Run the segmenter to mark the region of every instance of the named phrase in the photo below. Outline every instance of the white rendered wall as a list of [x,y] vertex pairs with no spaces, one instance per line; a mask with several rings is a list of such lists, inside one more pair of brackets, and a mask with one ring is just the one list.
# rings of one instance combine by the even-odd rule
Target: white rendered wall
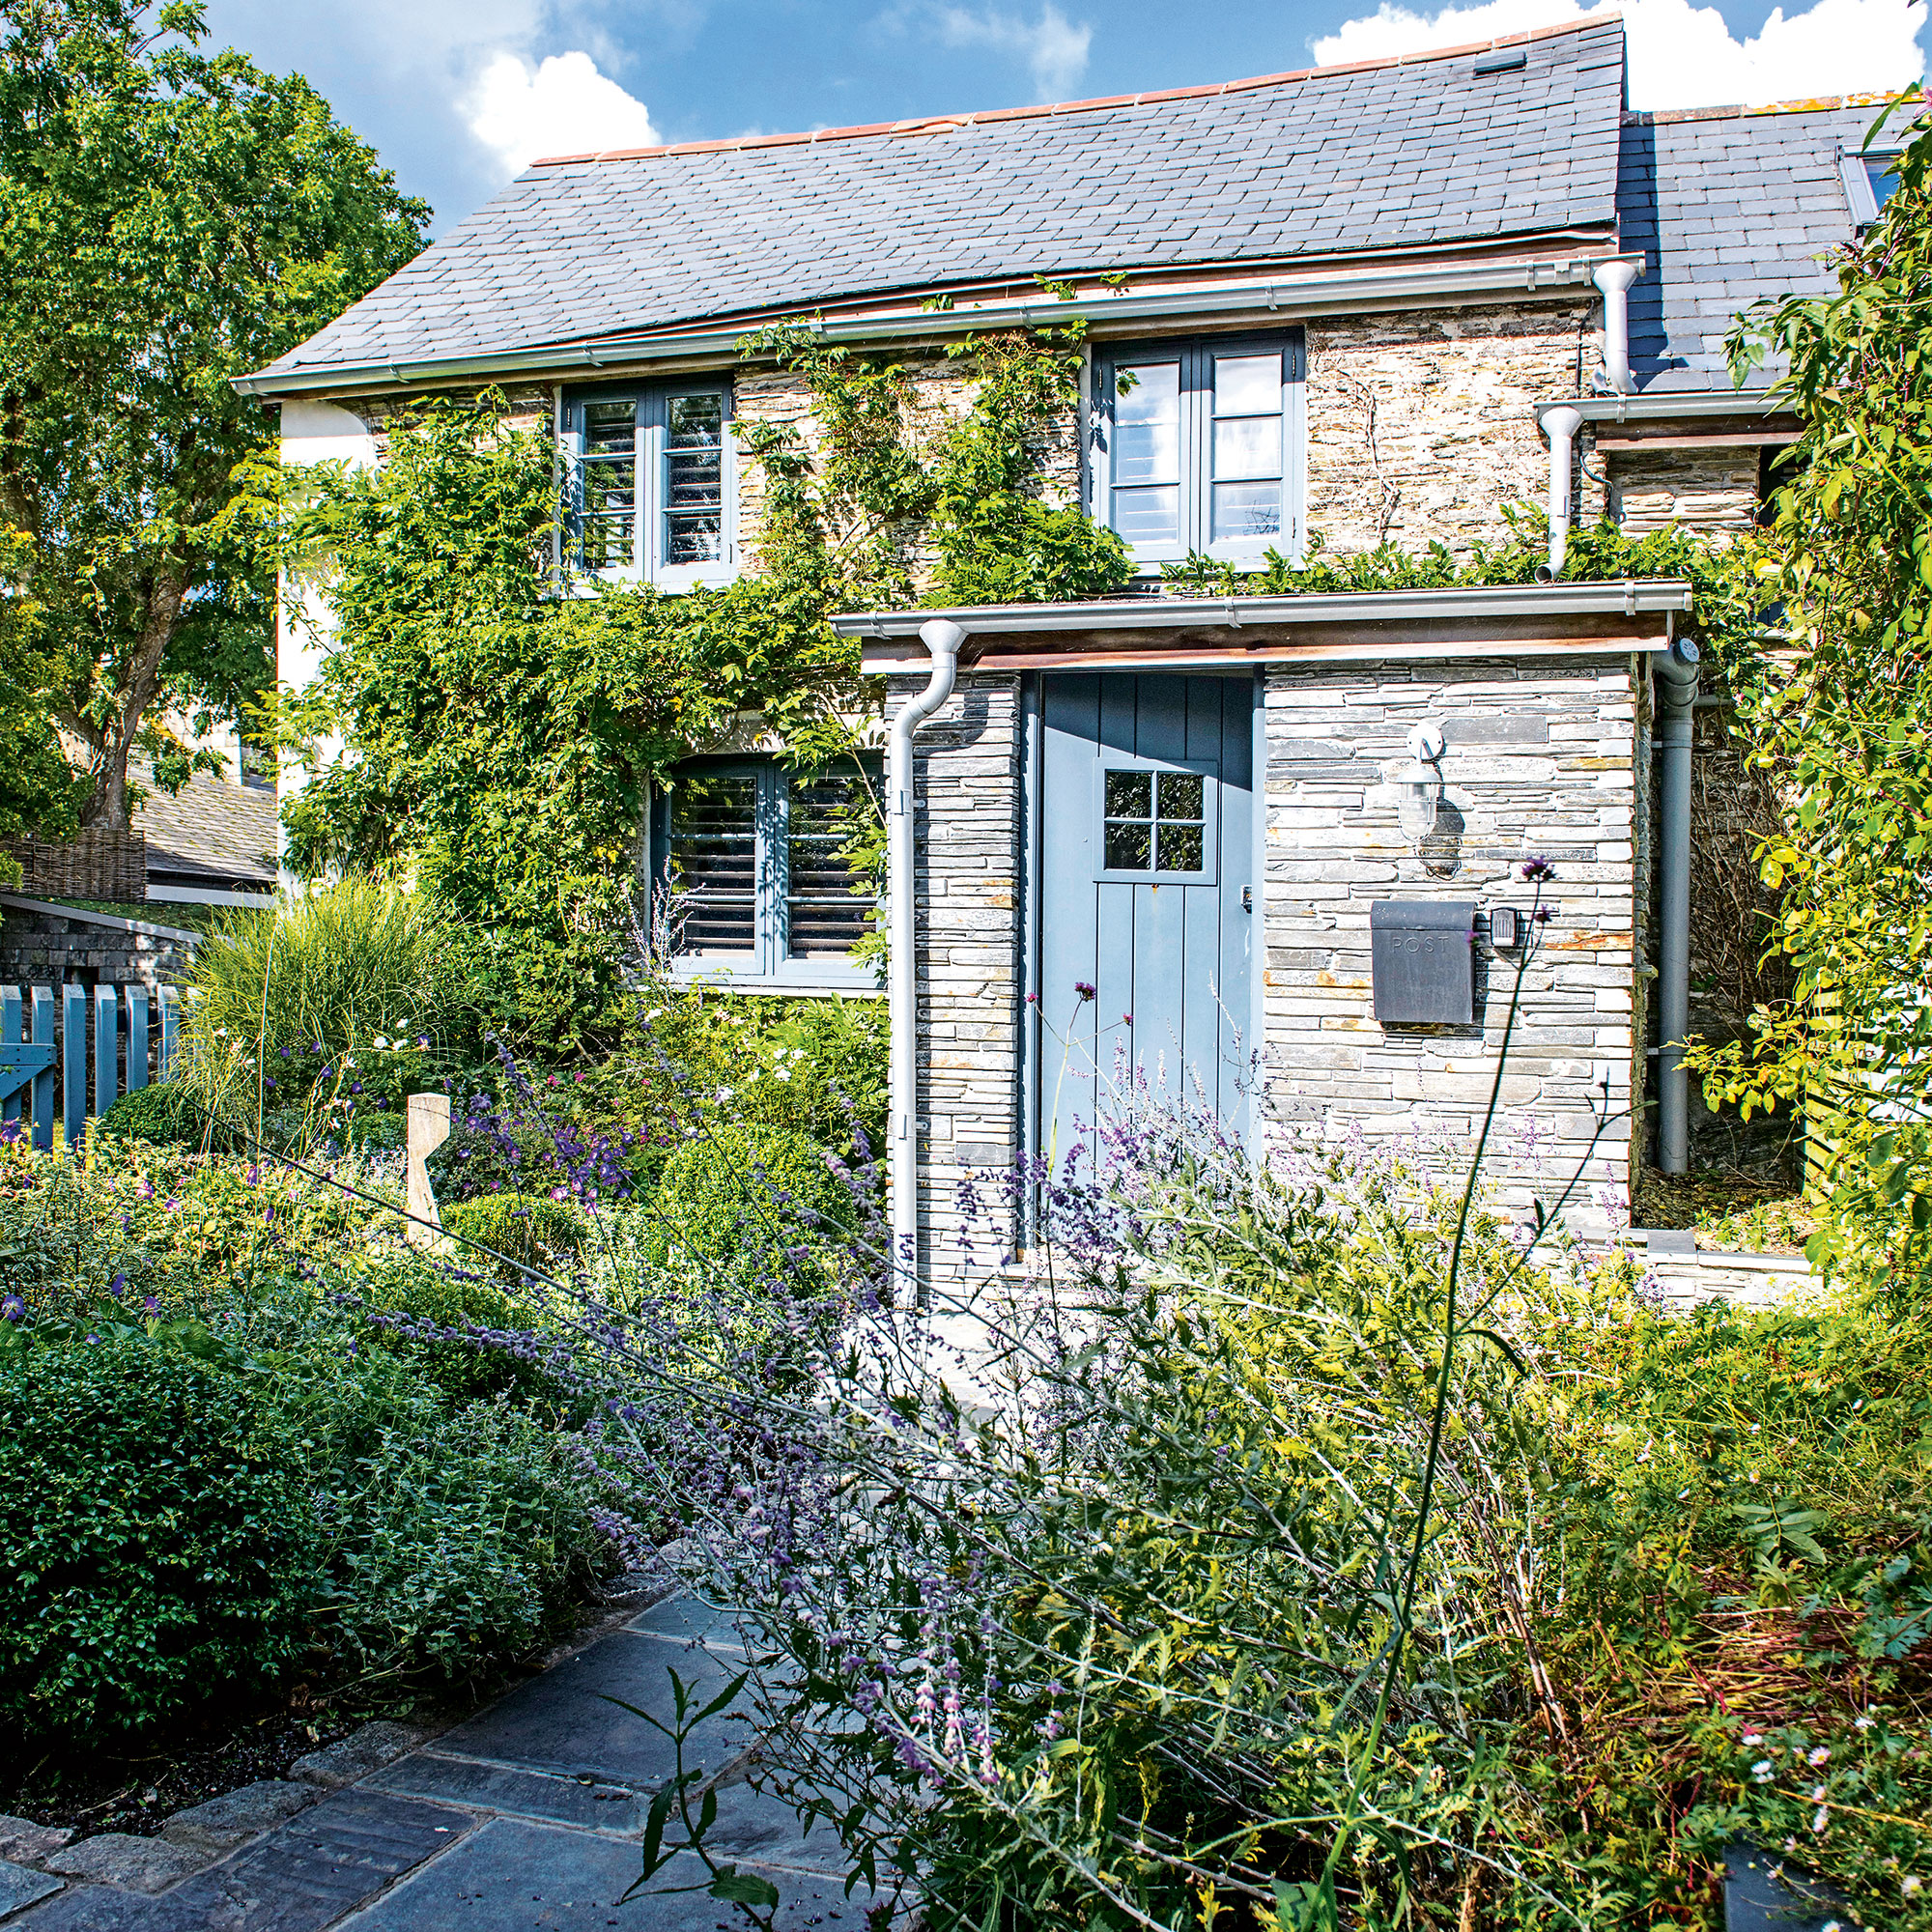
[[[284,573],[279,584],[276,649],[278,689],[284,696],[298,696],[312,686],[336,639],[336,622],[324,586]],[[285,469],[338,462],[355,469],[375,468],[379,460],[375,436],[360,417],[330,403],[286,401],[281,408],[281,461]],[[284,754],[278,763],[278,790],[284,799],[301,790],[314,771],[329,765],[342,752],[341,740],[330,735],[315,743],[312,763]]]

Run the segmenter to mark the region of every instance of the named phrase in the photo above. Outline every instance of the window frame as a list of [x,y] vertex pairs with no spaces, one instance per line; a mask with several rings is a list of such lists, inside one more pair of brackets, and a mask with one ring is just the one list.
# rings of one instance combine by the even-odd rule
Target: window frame
[[1883,205],[1871,177],[1872,169],[1895,175],[1902,156],[1902,149],[1854,150],[1840,148],[1838,156],[1840,175],[1855,231],[1861,233],[1878,220]]
[[[1216,758],[1167,758],[1123,753],[1102,745],[1096,762],[1094,786],[1094,877],[1097,883],[1122,883],[1152,886],[1167,885],[1218,886],[1220,873],[1220,760]],[[1149,824],[1151,828],[1178,821],[1160,819],[1158,809],[1158,780],[1160,776],[1200,776],[1203,780],[1203,867],[1190,871],[1157,867],[1119,867],[1108,866],[1106,855],[1107,810],[1106,780],[1110,773],[1147,773],[1156,780]],[[1158,857],[1157,841],[1151,855]]]
[[[571,577],[605,582],[639,582],[671,593],[728,583],[739,576],[737,459],[732,377],[727,373],[643,384],[611,384],[569,388],[562,397],[561,412],[565,514],[560,538],[561,560]],[[668,511],[668,412],[672,397],[713,395],[721,401],[720,498],[722,556],[697,564],[670,564],[663,558],[665,519]],[[585,407],[626,401],[633,403],[636,475],[632,554],[629,565],[591,571],[576,560],[584,517]]]
[[[680,981],[721,980],[737,987],[780,991],[879,992],[881,982],[874,967],[843,955],[790,956],[790,824],[792,781],[820,775],[792,772],[775,754],[754,753],[703,755],[683,761],[679,769],[700,772],[706,777],[753,776],[757,781],[754,809],[753,946],[747,952],[679,952],[668,961],[672,980]],[[670,890],[669,867],[675,773],[670,781],[654,783],[650,795],[649,883],[652,916]],[[874,901],[875,930],[883,925],[887,904],[883,896]],[[861,752],[859,760],[880,754]]]
[[[1121,368],[1139,362],[1173,360],[1179,362],[1180,531],[1175,544],[1127,545],[1136,575],[1156,576],[1162,563],[1183,562],[1191,551],[1226,562],[1262,568],[1266,551],[1274,548],[1297,564],[1302,559],[1305,485],[1306,356],[1305,330],[1296,327],[1282,329],[1144,338],[1094,345],[1087,468],[1090,514],[1110,529],[1113,526],[1113,456]],[[1281,530],[1272,536],[1211,539],[1213,423],[1211,367],[1214,356],[1281,355]]]

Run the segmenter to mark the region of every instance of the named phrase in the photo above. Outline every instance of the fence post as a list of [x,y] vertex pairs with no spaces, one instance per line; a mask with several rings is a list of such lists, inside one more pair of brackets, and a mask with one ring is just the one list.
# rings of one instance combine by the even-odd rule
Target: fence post
[[78,1158],[82,1150],[87,1113],[87,1000],[84,986],[70,982],[62,986],[62,1077],[65,1146],[70,1157]]
[[180,1022],[180,994],[176,986],[164,985],[159,990],[159,1033],[158,1076],[163,1082],[171,1077]]
[[417,1245],[429,1243],[440,1227],[439,1210],[426,1167],[426,1157],[448,1138],[450,1130],[450,1102],[448,1094],[424,1093],[408,1095],[407,1208],[410,1217],[404,1229],[407,1242]]
[[124,988],[128,1021],[127,1067],[126,1089],[129,1094],[149,1086],[148,1063],[150,1031],[149,1016],[149,991],[145,985],[129,984]]
[[[0,986],[0,1043],[11,1047],[21,1040],[22,1008],[21,996],[17,986]],[[0,1118],[12,1122],[19,1118],[21,1109],[17,1094],[8,1095],[0,1109]]]
[[[32,1110],[34,1143],[41,1151],[50,1151],[53,1144],[53,1122],[55,1072],[51,1058],[47,1066],[34,1079]],[[50,987],[36,986],[31,989],[32,1039],[52,1048],[56,1037],[54,996]]]
[[94,1003],[95,1024],[95,1088],[93,1112],[97,1118],[104,1115],[113,1106],[118,1094],[119,1002],[113,985],[96,985]]

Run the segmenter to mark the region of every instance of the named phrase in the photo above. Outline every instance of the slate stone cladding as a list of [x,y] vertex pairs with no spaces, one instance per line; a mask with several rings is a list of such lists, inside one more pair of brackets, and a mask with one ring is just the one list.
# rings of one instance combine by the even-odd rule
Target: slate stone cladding
[[[957,1270],[961,1256],[960,1183],[975,1173],[984,1181],[1011,1165],[1019,1151],[1019,1031],[1022,996],[1019,855],[1022,849],[1019,686],[1015,677],[963,675],[951,701],[916,736],[919,1029],[922,1253],[945,1273]],[[924,679],[892,679],[887,716],[891,717]],[[975,1262],[983,1267],[999,1258],[983,1223],[975,1236]]]
[[[1547,855],[1557,869],[1545,950],[1528,974],[1488,1172],[1512,1206],[1558,1191],[1589,1146],[1600,1114],[1627,1115],[1634,1066],[1635,714],[1628,657],[1272,668],[1266,685],[1265,1045],[1268,1111],[1279,1128],[1330,1137],[1356,1129],[1371,1142],[1435,1150],[1449,1167],[1464,1159],[1488,1098],[1517,964],[1488,944],[1489,909],[1532,904],[1519,868],[1528,855]],[[1373,1016],[1368,908],[1378,897],[1476,900],[1478,1025],[1465,1029],[1380,1026]],[[1418,851],[1399,830],[1391,775],[1406,760],[1406,734],[1426,717],[1444,725],[1444,795],[1436,831]],[[1600,1140],[1575,1221],[1588,1233],[1604,1229],[1598,1186],[1628,1187],[1630,1134],[1622,1119]]]
[[[1537,404],[1573,393],[1601,357],[1601,307],[1592,291],[1587,299],[1371,316],[1308,325],[1306,521],[1335,554],[1371,550],[1386,539],[1413,551],[1439,540],[1455,551],[1504,535],[1503,504],[1539,499],[1547,489],[1548,460],[1535,420]],[[1578,509],[1593,516],[1596,506],[1585,497]]]
[[1713,536],[1736,534],[1753,526],[1758,505],[1758,449],[1706,447],[1605,454],[1602,467],[1610,480],[1613,513],[1625,530],[1635,536],[1676,525]]
[[534,167],[319,334],[272,366],[279,373],[492,353],[748,314],[797,313],[837,298],[1010,279],[1032,295],[1032,276],[1133,268],[1152,270],[1610,227],[1614,224],[1624,42],[1616,17],[1528,38],[1524,69],[1478,75],[1473,50],[1124,99],[1068,105],[1050,114],[987,114],[869,129]]

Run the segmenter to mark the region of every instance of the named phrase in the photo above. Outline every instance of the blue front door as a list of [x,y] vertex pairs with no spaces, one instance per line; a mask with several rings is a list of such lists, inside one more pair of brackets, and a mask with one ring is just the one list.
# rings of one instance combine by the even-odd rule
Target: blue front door
[[1245,1132],[1253,960],[1260,922],[1254,890],[1253,739],[1258,688],[1250,675],[1166,675],[1109,672],[1044,676],[1040,696],[1040,887],[1037,1037],[1038,1149],[1061,1174],[1073,1148],[1085,1146],[1076,1172],[1092,1173],[1094,1122],[1122,1080],[1136,1076],[1192,1106],[1204,1105],[1237,1133]]

